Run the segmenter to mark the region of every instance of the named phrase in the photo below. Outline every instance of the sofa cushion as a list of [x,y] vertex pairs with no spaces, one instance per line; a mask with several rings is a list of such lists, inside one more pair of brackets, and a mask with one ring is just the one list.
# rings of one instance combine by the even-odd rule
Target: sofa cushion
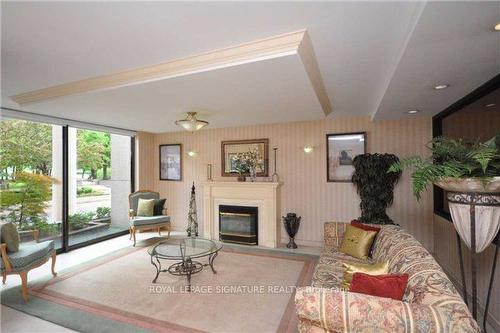
[[353,274],[351,283],[348,291],[386,298],[390,298],[401,301],[405,292],[408,280],[408,274],[394,274],[372,275],[359,272]]
[[315,287],[334,288],[342,288],[343,275],[344,271],[343,264],[345,262],[355,264],[368,264],[373,262],[370,260],[366,260],[358,259],[340,252],[326,250],[322,252],[314,271],[311,284]]
[[7,250],[9,252],[16,252],[19,250],[20,238],[15,224],[11,222],[0,222],[0,238],[1,242],[6,244]]
[[382,261],[388,260],[389,264],[389,271],[392,273],[405,273],[409,274],[409,279],[404,301],[413,302],[430,305],[439,303],[445,300],[456,299],[462,299],[453,285],[439,265],[428,251],[411,235],[398,226],[384,226],[379,234],[373,252],[373,260]]
[[369,254],[370,249],[377,234],[377,231],[367,231],[351,225],[348,225],[341,245],[339,251],[357,258],[363,259],[367,259]]
[[154,216],[154,211],[155,199],[144,199],[140,198],[138,201],[137,214],[137,216],[142,217],[147,217]]
[[364,273],[372,275],[379,275],[388,273],[388,262],[380,262],[382,263],[364,264],[355,264],[343,263],[344,272],[343,273],[343,278],[342,287],[347,290],[348,290],[352,281],[353,275],[358,272]]
[[164,206],[166,201],[166,199],[155,199],[154,208],[153,216],[158,216],[163,215]]
[[[11,253],[10,252],[8,256],[13,269],[13,271],[18,271],[25,270],[37,264],[41,261],[45,260],[51,255],[54,248],[54,243],[51,239],[51,241],[47,241],[38,243],[34,242],[21,243],[17,252]],[[0,267],[3,272],[5,268],[3,261],[0,262]]]
[[164,224],[170,222],[170,216],[162,215],[158,216],[152,216],[148,217],[142,216],[137,216],[130,220],[130,224],[133,226],[143,226],[147,225]]

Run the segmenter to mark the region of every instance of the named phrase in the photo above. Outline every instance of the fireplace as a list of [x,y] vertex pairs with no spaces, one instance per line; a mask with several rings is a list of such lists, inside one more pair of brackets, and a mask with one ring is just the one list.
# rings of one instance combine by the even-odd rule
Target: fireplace
[[258,245],[258,207],[223,205],[219,205],[219,239],[224,242],[228,242],[251,245]]

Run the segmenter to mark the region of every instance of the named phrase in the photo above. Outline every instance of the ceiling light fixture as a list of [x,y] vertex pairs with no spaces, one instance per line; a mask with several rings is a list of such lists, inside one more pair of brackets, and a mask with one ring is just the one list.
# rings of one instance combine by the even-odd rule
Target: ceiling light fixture
[[488,108],[496,106],[496,104],[494,103],[487,103],[489,104],[485,104],[484,107]]
[[198,154],[194,151],[188,151],[188,156],[193,157],[197,155]]
[[437,84],[439,85],[435,85],[434,88],[436,90],[441,90],[445,89],[449,87],[449,84]]
[[496,31],[500,31],[500,23],[498,23],[494,26],[494,30]]
[[186,130],[189,131],[193,132],[201,129],[209,124],[207,121],[202,120],[198,120],[196,117],[197,112],[188,112],[186,118],[181,120],[176,120],[175,124],[180,126]]
[[420,112],[420,110],[418,110],[414,109],[416,110],[410,110],[406,112],[409,114],[415,114]]

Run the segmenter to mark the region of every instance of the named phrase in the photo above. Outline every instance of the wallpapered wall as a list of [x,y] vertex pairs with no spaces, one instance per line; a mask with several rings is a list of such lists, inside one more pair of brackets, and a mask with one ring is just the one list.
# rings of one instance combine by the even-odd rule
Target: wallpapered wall
[[[350,117],[331,120],[311,121],[216,129],[204,129],[198,132],[190,133],[185,131],[159,134],[141,133],[137,136],[139,165],[138,176],[138,185],[140,189],[152,189],[160,192],[166,198],[174,229],[182,230],[186,228],[190,188],[193,180],[197,188],[198,219],[203,224],[201,190],[201,183],[206,180],[206,166],[209,162],[214,165],[214,180],[235,180],[235,178],[221,177],[221,141],[230,140],[268,138],[270,143],[270,158],[271,174],[273,164],[272,147],[278,147],[277,171],[283,184],[281,191],[281,213],[294,212],[303,217],[296,243],[306,245],[321,245],[323,237],[323,222],[328,221],[348,221],[359,216],[359,198],[352,183],[326,183],[326,133],[367,132],[367,152],[393,153],[401,157],[417,154],[427,154],[424,144],[431,139],[431,119],[427,117],[409,117],[403,120],[370,122],[369,117]],[[405,174],[396,188],[394,205],[389,209],[389,215],[418,238],[431,251],[433,246],[432,229],[432,213],[431,192],[427,192],[419,202],[412,196],[409,175]],[[183,143],[183,181],[159,181],[159,166],[158,145],[169,143]],[[303,150],[304,145],[311,145],[315,148],[312,153],[306,154]],[[186,153],[191,150],[197,152],[197,156],[189,157]],[[282,230],[282,241],[285,241],[286,233]]]

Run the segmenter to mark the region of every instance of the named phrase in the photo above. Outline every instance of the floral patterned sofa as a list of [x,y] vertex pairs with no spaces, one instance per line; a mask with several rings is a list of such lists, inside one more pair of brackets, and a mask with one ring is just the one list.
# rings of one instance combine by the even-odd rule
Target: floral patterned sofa
[[[295,298],[300,332],[457,332],[480,332],[480,328],[471,315],[467,307],[449,279],[426,249],[412,236],[396,225],[383,226],[376,239],[372,251],[372,258],[367,261],[354,258],[336,251],[341,244],[346,225],[345,223],[329,222],[324,226],[325,246],[315,270],[311,287],[298,288]],[[354,262],[360,263],[389,261],[389,272],[410,274],[405,296],[402,301],[348,292],[340,289],[343,276],[342,262]]]

